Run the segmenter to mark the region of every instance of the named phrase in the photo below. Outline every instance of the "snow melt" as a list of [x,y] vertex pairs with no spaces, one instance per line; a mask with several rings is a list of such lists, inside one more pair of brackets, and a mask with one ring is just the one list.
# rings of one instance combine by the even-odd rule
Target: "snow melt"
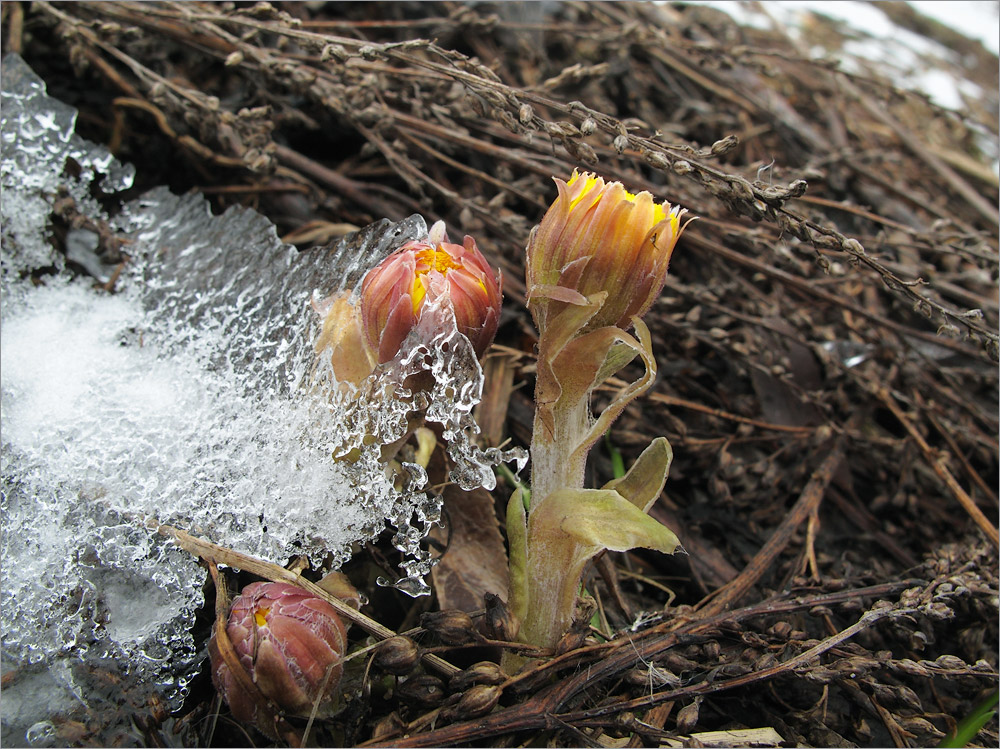
[[[190,631],[203,598],[204,571],[191,556],[145,527],[148,520],[172,524],[219,544],[281,564],[302,553],[318,565],[337,566],[349,557],[352,545],[372,539],[389,524],[397,530],[394,543],[404,553],[403,576],[393,584],[411,595],[425,594],[432,560],[420,544],[440,514],[440,498],[423,490],[427,477],[418,465],[404,464],[409,483],[398,491],[384,470],[380,448],[403,437],[414,404],[441,427],[455,466],[452,479],[465,488],[494,485],[492,467],[502,460],[525,461],[522,451],[481,451],[473,442],[478,429],[470,414],[482,395],[483,375],[471,346],[447,314],[427,315],[395,360],[382,366],[357,390],[335,387],[328,363],[317,362],[312,350],[320,320],[309,304],[314,295],[353,288],[365,271],[398,245],[428,234],[422,217],[375,224],[325,251],[300,253],[278,241],[273,225],[255,212],[235,207],[215,218],[202,197],[154,189],[109,217],[90,193],[94,179],[108,193],[129,186],[132,172],[104,150],[74,135],[75,111],[46,96],[43,82],[15,55],[6,56],[2,73],[2,315],[0,531],[0,614],[5,682],[2,721],[4,743],[59,744],[58,721],[72,716],[108,721],[122,703],[157,691],[173,709],[179,707],[203,658]],[[70,194],[80,212],[125,237],[129,261],[113,295],[96,287],[93,279],[70,277],[47,232],[54,199]],[[408,393],[407,376],[429,370],[434,382],[424,393]],[[331,458],[346,446],[361,450],[354,463]],[[65,164],[70,157],[80,165],[80,177],[67,176]],[[31,279],[31,272],[48,266],[56,272]],[[45,701],[30,698],[37,688],[47,693]]]

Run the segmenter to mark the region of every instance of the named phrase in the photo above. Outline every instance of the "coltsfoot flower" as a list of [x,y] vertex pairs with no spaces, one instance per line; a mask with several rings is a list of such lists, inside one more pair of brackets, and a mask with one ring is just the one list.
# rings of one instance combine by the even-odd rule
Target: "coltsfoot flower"
[[445,297],[450,300],[458,328],[472,343],[477,355],[481,357],[492,342],[498,326],[502,295],[500,278],[492,270],[471,236],[465,236],[463,245],[450,243],[442,221],[431,228],[428,240],[409,242],[396,250],[366,275],[362,283],[360,296],[362,323],[366,342],[381,364],[392,359],[431,301]]
[[658,204],[648,192],[630,193],[619,182],[609,182],[591,173],[581,174],[575,171],[568,183],[555,178],[559,194],[529,239],[527,251],[527,279],[530,307],[538,320],[537,310],[542,300],[575,301],[603,292],[608,294],[601,308],[586,326],[591,329],[607,326],[629,327],[633,316],[643,316],[663,288],[673,248],[686,225],[680,221],[686,210],[665,202]]
[[269,736],[276,737],[274,720],[262,704],[261,696],[288,714],[309,716],[317,699],[320,706],[318,714],[322,716],[336,693],[343,671],[342,658],[346,648],[346,631],[339,615],[326,601],[294,585],[268,582],[249,584],[233,602],[226,627],[226,633],[243,667],[261,694],[248,693],[221,654],[214,631],[209,643],[213,682],[228,704],[237,719],[254,724]]

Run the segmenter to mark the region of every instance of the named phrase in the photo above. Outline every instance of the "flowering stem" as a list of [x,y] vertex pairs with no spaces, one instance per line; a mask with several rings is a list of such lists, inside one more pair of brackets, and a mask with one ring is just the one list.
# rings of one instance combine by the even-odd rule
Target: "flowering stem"
[[553,423],[548,425],[537,411],[534,421],[531,449],[532,470],[531,475],[532,496],[531,505],[532,510],[553,491],[562,488],[583,488],[587,453],[575,453],[575,449],[590,429],[588,404],[586,399],[567,407],[559,407],[552,410]]
[[[532,645],[552,648],[573,622],[581,576],[586,563],[603,549],[623,551],[642,546],[671,554],[679,544],[675,534],[645,514],[662,489],[672,454],[665,439],[655,439],[628,471],[599,489],[583,489],[588,451],[630,402],[650,387],[657,371],[649,333],[641,318],[662,289],[669,259],[681,230],[682,208],[656,203],[648,193],[629,194],[619,182],[607,183],[596,175],[575,173],[568,183],[556,179],[559,195],[529,238],[527,250],[528,305],[539,331],[535,394],[536,408],[531,446],[532,496],[526,513],[518,490],[507,504],[507,526],[510,549],[510,606],[521,623],[519,639]],[[620,391],[595,419],[589,411],[592,391],[638,356],[646,368],[643,376]],[[520,665],[514,656],[505,656],[504,666],[510,670]]]
[[590,557],[583,546],[566,535],[545,534],[547,538],[534,534],[534,543],[529,543],[528,574],[528,595],[531,602],[521,628],[521,636],[526,642],[552,648],[572,623],[583,568]]

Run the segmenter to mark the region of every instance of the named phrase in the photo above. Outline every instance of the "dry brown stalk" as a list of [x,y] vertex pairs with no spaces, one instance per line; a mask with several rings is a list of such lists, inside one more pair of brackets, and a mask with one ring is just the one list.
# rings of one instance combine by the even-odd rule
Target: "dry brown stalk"
[[945,484],[962,507],[995,547],[1000,547],[1000,533],[994,523],[988,519],[954,477],[944,463],[943,457],[931,448],[909,418],[905,415],[888,389],[879,387],[875,392],[879,398],[900,422],[919,447],[925,459],[934,472]]
[[837,441],[831,447],[827,456],[813,474],[797,501],[768,541],[735,579],[713,593],[707,601],[700,604],[699,616],[709,617],[720,613],[739,601],[756,582],[764,575],[791,540],[791,536],[802,523],[814,515],[837,468],[845,457],[841,442]]

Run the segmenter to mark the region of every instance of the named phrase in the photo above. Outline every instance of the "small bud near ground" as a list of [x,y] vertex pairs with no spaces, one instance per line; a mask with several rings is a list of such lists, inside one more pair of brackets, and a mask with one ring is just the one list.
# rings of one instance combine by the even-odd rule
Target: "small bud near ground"
[[337,692],[343,669],[341,661],[346,649],[346,630],[337,612],[325,601],[294,585],[268,582],[248,585],[233,601],[226,626],[226,633],[240,662],[259,694],[248,693],[223,657],[214,631],[209,643],[213,682],[238,720],[254,724],[265,734],[275,737],[273,719],[262,708],[261,701],[266,700],[285,713],[302,716],[309,716],[318,700],[318,715],[323,716]]

